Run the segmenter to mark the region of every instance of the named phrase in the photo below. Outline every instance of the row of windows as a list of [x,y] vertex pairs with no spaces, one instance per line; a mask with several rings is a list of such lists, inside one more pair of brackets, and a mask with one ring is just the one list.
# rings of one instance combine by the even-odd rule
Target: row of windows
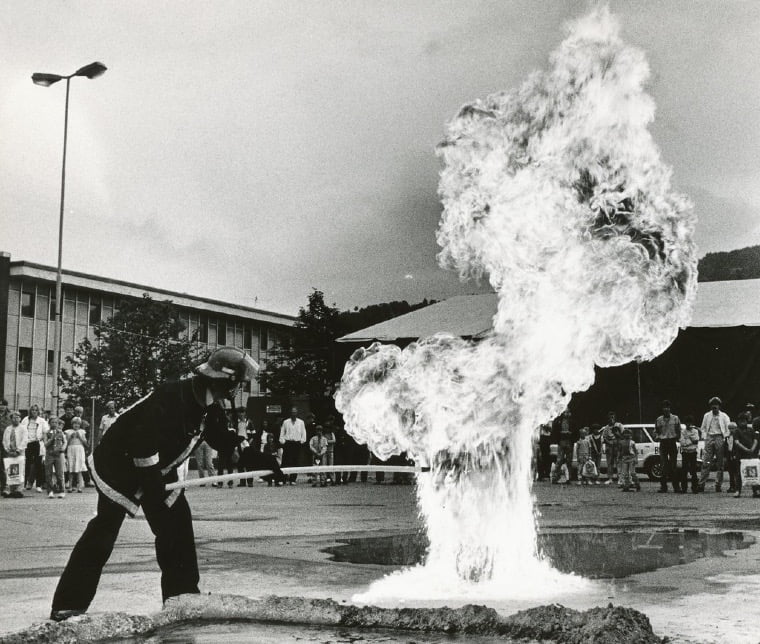
[[[25,284],[20,292],[12,287],[9,292],[9,311],[14,314],[18,306],[22,317],[54,320],[56,316],[56,307],[55,288],[49,288],[41,285],[36,288],[32,285]],[[108,319],[117,311],[112,298],[91,297],[85,292],[76,292],[72,289],[64,289],[64,304],[62,314],[63,318],[73,320],[76,316],[78,323],[96,324]]]
[[[32,373],[33,349],[29,347],[19,347],[18,352],[17,369],[18,373]],[[47,350],[47,367],[46,369],[47,375],[52,376],[54,373],[54,350]],[[249,392],[251,391],[251,387],[250,383],[245,383],[244,391]]]
[[[185,334],[191,338],[194,333],[197,342],[214,345],[233,345],[251,351],[258,345],[260,351],[268,351],[270,342],[281,343],[288,341],[286,337],[271,336],[267,328],[262,326],[257,328],[250,324],[217,318],[192,311],[180,310],[178,315],[185,327]],[[107,321],[118,311],[117,302],[110,298],[91,295],[88,291],[64,289],[64,304],[62,314],[62,319],[70,322],[75,320],[79,324],[95,325]],[[9,313],[20,310],[21,317],[55,320],[56,308],[55,289],[41,284],[36,285],[24,283],[20,291],[12,286],[9,292]]]
[[191,316],[189,324],[185,324],[188,334],[197,333],[197,342],[221,345],[232,345],[240,347],[241,343],[243,349],[252,350],[256,340],[260,351],[268,351],[269,338],[268,329],[264,327],[259,328],[258,339],[251,325],[229,322],[209,317],[201,314],[197,322]]
[[[26,347],[18,347],[17,372],[21,374],[32,374],[33,351],[32,348]],[[46,371],[48,376],[54,375],[54,352],[51,350],[47,350],[47,366]],[[252,382],[245,382],[243,385],[243,392],[248,393],[252,393]]]

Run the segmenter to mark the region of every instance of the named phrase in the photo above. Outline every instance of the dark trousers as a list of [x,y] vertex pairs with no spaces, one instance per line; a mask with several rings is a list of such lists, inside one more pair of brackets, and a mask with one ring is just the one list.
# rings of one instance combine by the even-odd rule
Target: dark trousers
[[29,487],[43,487],[45,482],[45,477],[43,461],[40,452],[40,441],[35,441],[27,444],[25,455],[25,485]]
[[676,477],[677,445],[677,438],[660,440],[659,445],[662,476],[660,482],[661,489],[666,490],[668,481],[672,483],[673,489],[677,491],[679,488],[679,482]]
[[[350,454],[347,458],[346,464],[360,465],[369,464],[370,460],[370,453],[366,445],[360,445],[353,442],[349,450]],[[366,482],[368,478],[368,472],[365,471],[359,472],[354,471],[349,473],[347,481],[350,482],[355,482],[359,478],[362,482]]]
[[[342,445],[336,444],[334,451],[334,461],[336,465],[344,465],[349,464],[350,460],[347,456],[347,449],[346,445]],[[334,485],[338,485],[343,483],[347,483],[349,479],[349,472],[339,472],[334,472]]]
[[541,436],[539,439],[539,444],[538,465],[537,467],[539,480],[544,480],[549,478],[551,469],[551,461],[550,446],[551,438],[548,436]]
[[[382,484],[385,479],[385,472],[377,471],[375,474],[375,482],[378,484]],[[386,462],[381,460],[373,454],[371,454],[370,465],[381,465]]]
[[682,452],[681,487],[681,491],[686,491],[689,476],[691,479],[691,488],[694,493],[699,489],[699,480],[697,468],[697,452]]
[[[233,462],[233,451],[218,451],[217,474],[221,475],[225,474],[225,469],[227,474],[233,474],[234,472],[235,466]],[[233,481],[228,481],[228,486],[231,487],[235,484]],[[217,486],[223,487],[224,483],[218,483]]]
[[282,472],[279,464],[273,455],[255,451],[251,446],[244,450],[239,463],[239,471],[250,471],[270,469],[275,474],[262,477],[268,483],[272,481],[281,482],[285,482],[287,479],[286,475]]
[[728,472],[730,488],[740,492],[742,488],[741,469],[741,461],[739,458],[732,455],[726,455],[729,457],[725,461],[725,465]]
[[3,460],[5,456],[5,451],[2,445],[2,441],[0,441],[0,491],[5,491],[7,484],[7,479],[4,462]]
[[[301,463],[301,456],[302,444],[297,441],[286,441],[283,446],[282,467],[299,467]],[[297,474],[289,474],[291,475],[286,475],[289,481],[294,482],[297,480]]]
[[[110,556],[126,513],[124,509],[99,493],[96,516],[90,521],[74,548],[54,594],[52,610],[87,610],[95,594],[102,571]],[[182,492],[171,508],[146,506],[142,509],[154,535],[157,559],[161,572],[162,597],[164,601],[170,597],[187,593],[199,593],[199,576],[190,508]]]

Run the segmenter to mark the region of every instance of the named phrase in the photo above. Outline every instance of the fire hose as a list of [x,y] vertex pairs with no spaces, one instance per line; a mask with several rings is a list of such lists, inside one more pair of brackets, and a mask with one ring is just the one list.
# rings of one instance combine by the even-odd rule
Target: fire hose
[[[430,471],[430,467],[380,465],[333,465],[329,466],[310,466],[281,468],[284,475],[295,474],[313,474],[339,472],[379,472],[413,474],[425,473]],[[172,483],[166,485],[166,490],[172,490],[211,484],[228,482],[253,478],[259,478],[274,474],[273,470],[265,469],[199,478],[189,479]]]

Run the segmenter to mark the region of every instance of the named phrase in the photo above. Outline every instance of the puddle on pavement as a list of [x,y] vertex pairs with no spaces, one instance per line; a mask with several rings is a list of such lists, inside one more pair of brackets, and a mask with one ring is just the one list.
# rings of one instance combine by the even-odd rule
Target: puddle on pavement
[[[612,579],[687,563],[704,558],[722,558],[729,551],[743,550],[756,543],[753,537],[740,531],[710,532],[689,529],[675,530],[661,530],[571,532],[549,532],[539,536],[539,547],[558,569],[594,579]],[[229,620],[213,622],[187,622],[164,628],[150,636],[108,640],[122,644],[215,644],[222,641],[226,644],[248,643],[259,644],[278,644],[291,642],[301,644],[345,643],[350,644],[410,643],[423,644],[452,644],[460,642],[471,644],[486,644],[493,641],[493,637],[395,631],[369,630],[314,625],[276,624]],[[398,567],[416,564],[423,559],[427,546],[425,534],[412,533],[389,536],[339,540],[337,545],[324,550],[335,561],[357,564],[372,564]],[[638,589],[655,593],[676,588],[652,586]]]
[[[551,561],[553,566],[563,572],[572,572],[591,579],[621,578],[636,574],[687,563],[706,557],[724,557],[724,552],[744,549],[755,543],[755,538],[738,531],[714,533],[686,529],[614,532],[554,532],[541,534],[538,539],[540,551]],[[422,562],[426,551],[427,540],[424,534],[404,534],[384,537],[373,537],[339,540],[340,545],[323,550],[335,561],[359,564],[374,564],[394,566],[409,566]]]

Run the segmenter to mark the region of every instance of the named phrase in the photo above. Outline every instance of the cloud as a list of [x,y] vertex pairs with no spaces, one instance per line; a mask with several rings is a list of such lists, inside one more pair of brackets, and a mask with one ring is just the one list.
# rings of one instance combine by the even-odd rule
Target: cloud
[[695,186],[687,186],[683,189],[690,197],[694,203],[698,221],[695,236],[700,256],[708,252],[725,251],[760,244],[760,208],[740,198],[731,199],[717,195],[705,187]]

